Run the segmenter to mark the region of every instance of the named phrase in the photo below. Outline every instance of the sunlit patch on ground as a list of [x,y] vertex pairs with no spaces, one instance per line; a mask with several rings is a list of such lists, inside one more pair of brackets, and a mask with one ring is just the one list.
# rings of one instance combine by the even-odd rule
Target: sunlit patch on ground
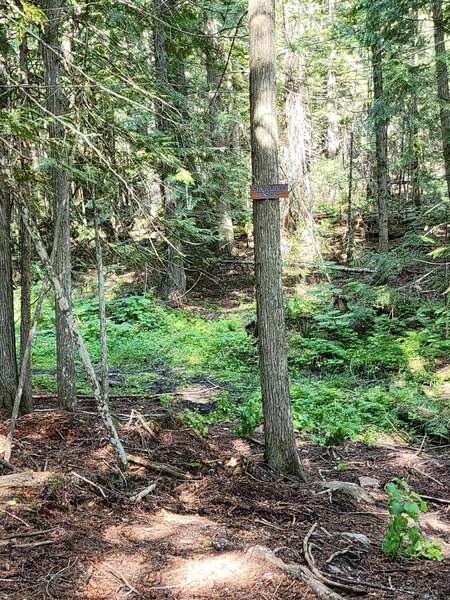
[[249,443],[246,441],[238,438],[238,439],[232,441],[232,446],[235,452],[240,455],[245,456],[249,456],[252,454],[252,450]]
[[182,388],[177,392],[182,401],[194,404],[209,404],[216,401],[221,388],[214,386],[207,386],[200,384],[191,384]]
[[179,597],[203,596],[213,591],[222,590],[224,593],[252,588],[252,597],[256,587],[266,584],[270,581],[284,578],[274,568],[261,561],[256,560],[247,553],[243,552],[224,552],[219,555],[215,555],[174,560],[162,575],[162,584]]
[[82,597],[90,600],[103,598],[114,599],[129,597],[133,589],[139,589],[141,582],[146,579],[146,570],[152,567],[148,562],[144,553],[140,552],[130,553],[124,551],[122,552],[117,552],[102,556],[99,560],[91,563],[91,576],[86,584]]
[[87,458],[86,466],[101,472],[105,472],[109,470],[114,462],[114,458],[109,444],[105,446],[94,450],[93,450]]
[[408,366],[409,370],[413,373],[418,373],[422,372],[426,370],[426,362],[424,358],[420,356],[413,356],[408,359]]
[[104,540],[113,544],[119,544],[125,541],[130,543],[163,542],[178,550],[197,548],[203,549],[211,546],[213,537],[224,535],[225,530],[208,519],[197,515],[183,515],[164,510],[161,510],[144,521],[130,525],[115,525],[107,529],[104,534]]
[[403,468],[410,465],[413,461],[417,465],[420,459],[417,455],[417,453],[412,450],[402,449],[399,448],[391,457],[391,461],[392,466],[399,467]]
[[438,538],[441,542],[441,548],[445,558],[450,558],[450,519],[442,514],[429,512],[421,515],[420,520],[423,533],[428,537],[433,538]]

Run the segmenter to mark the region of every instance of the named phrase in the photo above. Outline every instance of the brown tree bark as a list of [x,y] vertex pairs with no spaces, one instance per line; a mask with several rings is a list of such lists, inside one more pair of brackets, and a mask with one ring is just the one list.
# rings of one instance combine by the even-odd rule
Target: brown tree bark
[[21,352],[21,357],[20,372],[16,394],[13,405],[9,424],[4,459],[9,462],[12,450],[12,443],[16,422],[23,397],[26,382],[29,377],[28,369],[31,363],[30,359],[32,343],[35,335],[43,304],[47,293],[50,287],[48,279],[45,279],[42,285],[41,290],[38,296],[32,321],[30,321],[30,327],[27,338],[23,344],[23,352]]
[[409,150],[410,154],[410,161],[409,166],[411,199],[414,206],[419,210],[421,206],[420,166],[419,151],[419,137],[418,124],[419,114],[416,95],[415,92],[411,102],[410,125],[410,137],[409,142],[410,146]]
[[[31,329],[31,264],[32,254],[31,239],[28,232],[19,216],[20,269],[21,289],[20,347],[20,361],[23,366],[24,359],[27,355],[20,408],[22,413],[30,413],[33,409],[31,374],[31,352],[25,353]],[[28,53],[27,38],[25,37],[20,45],[19,56],[21,83],[27,85],[29,80],[28,75]],[[22,168],[26,178],[26,173],[31,167],[31,145],[24,141],[21,145],[22,159]],[[31,197],[32,190],[30,183],[23,183],[23,193],[25,197]],[[26,93],[22,93],[22,106],[27,106],[28,102]]]
[[384,92],[383,81],[383,60],[382,43],[379,39],[372,47],[373,94],[373,116],[374,120],[376,149],[375,153],[376,159],[376,190],[378,209],[379,231],[379,252],[386,252],[389,247],[388,214],[388,119],[384,112],[383,99]]
[[[8,153],[6,145],[0,141],[0,175],[2,182],[0,189],[0,408],[12,411],[18,380],[14,322],[13,285],[13,278],[11,248],[11,219],[12,199],[10,186],[8,180]],[[8,109],[9,96],[7,84],[6,58],[6,32],[4,28],[0,33],[0,82],[2,93],[0,93],[0,109]]]
[[434,39],[436,62],[436,73],[438,97],[440,106],[440,116],[442,136],[442,143],[445,173],[448,195],[450,199],[450,99],[448,75],[448,69],[446,61],[445,33],[442,4],[442,0],[432,0],[432,5],[434,29]]
[[[420,144],[419,127],[420,119],[417,92],[414,88],[411,93],[410,113],[408,118],[409,126],[409,153],[410,159],[408,167],[410,182],[409,190],[412,202],[416,209],[420,209],[421,205],[421,193],[420,170],[421,166],[420,155]],[[414,44],[420,44],[419,27],[419,18],[418,11],[413,11],[413,17],[416,21],[414,29]],[[415,52],[412,58],[414,72],[417,68],[418,64],[418,57]]]
[[0,313],[0,407],[10,411],[14,400],[18,379],[16,355],[14,320],[11,243],[11,197],[7,186],[4,186],[0,193]]
[[[278,473],[290,473],[304,477],[295,441],[289,392],[286,339],[281,276],[280,223],[280,205],[277,199],[254,201],[255,270],[259,350],[265,433],[265,454],[268,464]],[[275,32],[275,0],[250,0],[248,13],[250,38],[250,91],[252,166],[253,184],[275,184],[278,180],[278,133],[276,115]]]
[[[208,111],[209,115],[209,127],[212,144],[218,148],[226,146],[226,141],[223,128],[220,122],[220,116],[223,111],[221,93],[218,88],[221,83],[223,68],[221,58],[224,54],[217,37],[220,26],[218,19],[211,17],[206,20],[206,32],[208,36],[207,48],[205,53],[209,103]],[[226,255],[232,255],[234,247],[234,231],[231,213],[231,207],[225,184],[222,177],[222,182],[214,182],[218,191],[216,198],[213,199],[216,207],[218,224],[219,252]]]
[[[48,129],[50,145],[49,155],[53,162],[50,168],[50,185],[49,192],[52,200],[55,223],[57,214],[61,214],[60,242],[55,254],[55,272],[63,287],[66,299],[71,303],[71,274],[69,181],[67,173],[68,153],[65,127],[61,119],[50,119]],[[44,0],[43,6],[47,19],[44,30],[42,48],[48,112],[56,117],[64,114],[66,102],[61,81],[61,54],[60,29],[65,4],[60,0]],[[75,367],[72,337],[66,311],[62,311],[57,301],[55,304],[58,402],[60,406],[68,410],[73,410],[76,396],[75,379]]]
[[[167,251],[166,273],[161,288],[161,294],[164,299],[178,305],[186,291],[186,276],[183,261],[182,242],[175,229],[176,225],[177,207],[176,188],[170,180],[170,170],[162,160],[159,165],[160,184],[164,207],[164,213],[166,225]],[[153,27],[154,51],[155,68],[159,89],[167,95],[173,90],[170,84],[169,67],[169,60],[167,47],[165,22],[170,18],[170,14],[175,5],[175,0],[154,0],[153,5],[156,18]],[[163,134],[170,136],[171,132],[171,122],[167,116],[167,105],[156,102],[158,127]]]

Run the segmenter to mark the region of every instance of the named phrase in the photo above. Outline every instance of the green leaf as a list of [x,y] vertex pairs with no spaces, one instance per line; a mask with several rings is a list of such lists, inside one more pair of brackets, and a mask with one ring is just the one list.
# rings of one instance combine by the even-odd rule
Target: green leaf
[[192,185],[195,183],[194,179],[189,171],[183,168],[180,168],[174,176],[174,180],[178,182],[183,183],[186,185]]
[[409,501],[404,505],[403,510],[410,516],[414,518],[416,518],[420,513],[420,511],[419,507],[415,502]]
[[390,512],[394,515],[400,515],[404,511],[404,507],[403,503],[398,501],[395,501],[390,504]]

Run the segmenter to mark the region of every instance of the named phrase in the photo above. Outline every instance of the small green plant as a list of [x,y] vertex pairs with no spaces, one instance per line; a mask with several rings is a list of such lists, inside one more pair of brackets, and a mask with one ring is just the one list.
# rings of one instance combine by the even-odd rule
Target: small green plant
[[417,493],[413,492],[405,481],[400,479],[396,479],[387,484],[385,489],[388,494],[388,506],[391,518],[386,531],[382,546],[383,554],[409,558],[425,558],[435,560],[442,560],[443,556],[439,541],[427,539],[420,530],[419,519],[421,513],[427,510],[427,504]]
[[337,462],[335,469],[339,471],[344,471],[348,469],[348,465],[344,462],[339,462],[338,464]]
[[208,435],[208,425],[206,424],[206,420],[204,416],[197,412],[189,409],[187,409],[179,416],[184,425],[193,429],[202,436]]
[[170,393],[161,393],[158,398],[161,405],[161,406],[166,407],[170,405],[173,401],[174,397],[174,394]]

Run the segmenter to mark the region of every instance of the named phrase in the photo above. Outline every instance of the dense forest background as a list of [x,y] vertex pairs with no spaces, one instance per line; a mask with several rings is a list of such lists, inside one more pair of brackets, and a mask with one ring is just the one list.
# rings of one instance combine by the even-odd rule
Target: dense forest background
[[[439,0],[0,0],[0,599],[168,600],[349,600],[356,597],[381,600],[449,600],[449,560],[450,296],[450,2]],[[271,198],[281,184],[287,184],[289,197]]]
[[[0,99],[2,189],[0,219],[0,377],[2,406],[11,411],[31,321],[31,308],[44,302],[32,348],[33,388],[57,391],[61,406],[73,407],[76,391],[88,391],[63,310],[38,292],[45,275],[36,234],[49,255],[54,241],[55,270],[73,304],[94,365],[100,365],[97,287],[99,259],[105,266],[110,372],[109,377],[120,392],[146,392],[154,383],[170,395],[175,390],[173,380],[161,385],[165,368],[183,371],[174,378],[210,377],[224,385],[222,413],[243,420],[243,427],[251,429],[261,419],[254,373],[258,365],[253,341],[252,256],[253,237],[251,209],[247,7],[244,2],[122,1],[32,3],[27,1],[2,3]],[[280,181],[289,182],[290,198],[281,202],[282,243],[292,389],[297,426],[309,428],[321,438],[358,435],[373,426],[389,429],[392,419],[424,423],[443,435],[447,425],[449,248],[450,119],[446,41],[449,27],[448,5],[439,1],[285,1],[277,4],[277,102],[280,139]],[[30,377],[25,377],[21,409],[28,412],[32,405]],[[331,425],[335,409],[343,413],[342,423]],[[188,412],[193,423],[212,417]],[[24,225],[24,211],[35,231]]]

